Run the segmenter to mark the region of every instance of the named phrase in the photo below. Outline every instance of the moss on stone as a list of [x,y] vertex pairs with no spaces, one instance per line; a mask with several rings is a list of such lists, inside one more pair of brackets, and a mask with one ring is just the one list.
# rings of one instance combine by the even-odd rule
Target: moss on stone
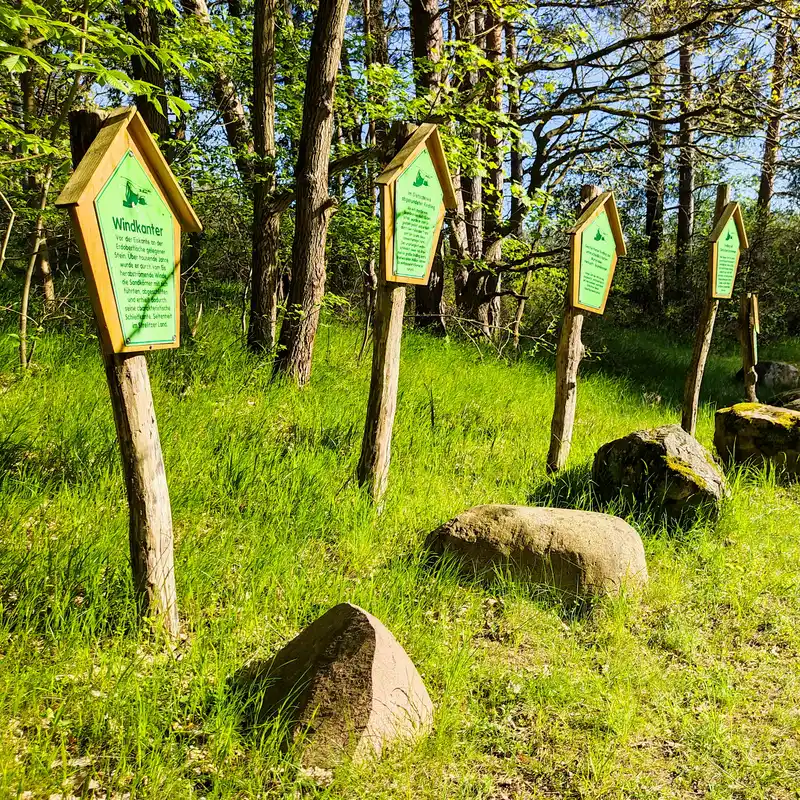
[[670,455],[665,455],[665,463],[670,470],[678,473],[689,479],[702,489],[707,489],[707,483],[703,477],[696,472],[683,460]]
[[800,412],[762,404],[758,403],[739,403],[727,409],[724,409],[717,413],[723,414],[729,412],[733,414],[747,416],[748,412],[755,411],[759,411],[767,416],[769,420],[774,422],[789,430],[796,428],[800,428]]

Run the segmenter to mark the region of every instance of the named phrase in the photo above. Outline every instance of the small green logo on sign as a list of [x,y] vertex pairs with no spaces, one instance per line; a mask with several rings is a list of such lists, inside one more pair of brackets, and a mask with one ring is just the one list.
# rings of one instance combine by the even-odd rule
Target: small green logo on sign
[[726,224],[721,235],[716,244],[715,282],[714,297],[730,297],[732,293],[737,269],[740,249],[740,242],[735,217],[732,215]]
[[395,186],[395,242],[392,272],[398,277],[420,279],[425,277],[435,244],[434,237],[443,200],[443,193],[430,155],[426,147],[404,171],[397,180]]
[[177,319],[175,285],[174,223],[172,215],[145,171],[132,152],[128,151],[94,201],[121,326],[126,345],[166,344],[175,343],[177,336]]
[[603,307],[610,278],[610,274],[616,251],[616,244],[606,211],[604,207],[601,213],[582,231],[581,238],[578,292],[578,304],[600,311]]

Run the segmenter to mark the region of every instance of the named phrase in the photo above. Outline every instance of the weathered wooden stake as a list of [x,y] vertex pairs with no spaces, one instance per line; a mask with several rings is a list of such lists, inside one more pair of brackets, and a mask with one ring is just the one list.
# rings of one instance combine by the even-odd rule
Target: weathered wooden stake
[[358,480],[360,485],[367,487],[374,501],[379,502],[386,489],[390,464],[392,431],[396,410],[399,378],[401,338],[406,297],[406,286],[386,283],[381,269],[376,300],[373,335],[373,354],[370,391],[360,460],[358,466]]
[[[564,469],[570,452],[577,399],[577,374],[584,350],[581,339],[584,312],[572,306],[572,286],[568,285],[565,301],[565,309],[556,356],[556,381],[554,410],[551,425],[551,434],[549,451],[547,456],[546,469],[548,473],[554,473]],[[581,187],[581,205],[577,217],[600,193],[600,187],[587,184]],[[574,277],[570,274],[570,283]]]
[[[689,371],[685,383],[681,427],[691,435],[695,436],[700,392],[704,371],[711,343],[715,321],[720,301],[713,298],[712,276],[709,270],[707,291],[698,325]],[[720,218],[732,195],[729,184],[719,184],[717,193],[714,223]]]
[[755,367],[757,363],[756,322],[756,316],[755,305],[758,301],[753,293],[746,292],[740,298],[739,325],[739,333],[745,392],[747,402],[758,402],[756,389],[757,375]]
[[[129,538],[134,589],[140,613],[155,618],[169,636],[174,637],[180,633],[173,558],[173,535],[171,510],[163,458],[155,414],[146,358],[140,354],[110,354],[102,352],[120,448],[129,509]],[[70,135],[73,165],[75,168],[102,127],[103,117],[96,112],[80,111],[70,114]]]
[[[392,245],[382,233],[380,245],[380,261],[373,320],[373,352],[370,389],[361,452],[357,470],[357,478],[360,486],[366,486],[373,500],[378,504],[386,491],[391,455],[391,440],[396,409],[399,380],[400,352],[407,287],[386,281],[386,249]],[[405,123],[395,123],[390,134],[395,143],[394,150],[398,153],[417,126]],[[386,201],[386,187],[381,187],[381,204]]]

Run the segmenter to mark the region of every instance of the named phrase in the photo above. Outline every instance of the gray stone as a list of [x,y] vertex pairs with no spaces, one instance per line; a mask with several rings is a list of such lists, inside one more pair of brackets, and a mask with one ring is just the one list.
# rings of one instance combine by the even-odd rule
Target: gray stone
[[[783,362],[761,361],[755,367],[758,379],[757,385],[765,388],[776,394],[790,390],[800,388],[800,369],[792,364]],[[743,381],[743,370],[738,370],[737,378]]]
[[642,541],[636,531],[622,519],[601,513],[555,508],[542,508],[495,504],[478,506],[459,515],[429,535],[426,545],[434,554],[452,553],[465,569],[480,576],[493,573],[497,567],[511,570],[517,577],[536,583],[552,586],[564,592],[583,598],[604,594],[617,594],[625,583],[636,586],[646,583],[648,576]]
[[722,500],[729,494],[725,478],[711,453],[678,425],[668,425],[654,429],[637,431],[602,446],[595,455],[592,471],[592,475],[599,497],[606,502],[621,497],[628,506],[639,506],[662,511],[669,519],[690,518],[699,514],[718,515]]
[[358,761],[380,755],[384,747],[397,739],[410,737],[428,729],[432,723],[433,708],[428,693],[413,663],[388,629],[376,618],[355,605],[344,603],[332,608],[308,626],[270,660],[254,662],[243,669],[237,677],[237,684],[259,698],[254,716],[257,724],[279,716],[289,722],[291,738],[299,748],[301,766],[308,769],[330,769],[348,757]]
[[716,412],[714,442],[720,457],[729,462],[761,464],[771,462],[793,474],[800,474],[800,411],[754,403],[741,403]]

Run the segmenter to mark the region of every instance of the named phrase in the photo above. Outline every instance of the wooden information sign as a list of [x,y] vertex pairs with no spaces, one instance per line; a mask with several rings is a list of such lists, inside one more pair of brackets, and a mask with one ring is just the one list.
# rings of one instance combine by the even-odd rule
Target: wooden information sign
[[391,451],[391,440],[397,400],[403,318],[406,296],[406,284],[428,284],[446,208],[455,207],[456,199],[437,128],[434,124],[424,124],[409,134],[409,124],[397,124],[393,132],[399,148],[396,155],[375,182],[380,186],[381,208],[381,266],[375,305],[372,370],[362,447],[357,472],[359,484],[366,487],[375,502],[380,503],[387,486]]
[[446,208],[455,208],[456,202],[446,158],[436,124],[422,124],[413,134],[377,179],[376,184],[380,187],[382,254],[384,265],[383,274],[387,282],[417,285],[428,284],[443,222]]
[[[692,356],[684,388],[681,425],[690,435],[695,436],[700,393],[705,366],[709,352],[720,299],[729,299],[732,295],[741,249],[749,246],[738,203],[731,201],[731,190],[729,184],[720,184],[717,188],[717,195],[714,216],[714,225],[710,238],[708,289],[698,324]],[[746,384],[749,396],[755,396],[755,369],[746,370]]]
[[171,507],[146,358],[142,351],[171,347],[179,345],[180,230],[200,231],[201,225],[137,110],[124,108],[110,112],[81,109],[69,113],[71,154],[75,170],[56,203],[68,208],[80,252],[98,328],[124,474],[129,514],[129,540],[134,596],[142,617],[158,622],[168,636],[177,637],[180,631],[174,564]]
[[201,224],[137,110],[125,108],[110,115],[57,200],[56,205],[68,208],[81,254],[90,296],[98,323],[104,351],[109,354],[179,347],[180,271],[180,231],[196,232],[201,230]]
[[710,236],[711,248],[711,295],[713,299],[731,299],[740,257],[741,249],[748,249],[748,242],[739,204],[735,201],[726,205]]
[[576,224],[570,231],[571,272],[570,281],[570,299],[573,307],[599,314],[604,312],[618,256],[624,256],[627,252],[613,192],[604,192],[582,213]]

